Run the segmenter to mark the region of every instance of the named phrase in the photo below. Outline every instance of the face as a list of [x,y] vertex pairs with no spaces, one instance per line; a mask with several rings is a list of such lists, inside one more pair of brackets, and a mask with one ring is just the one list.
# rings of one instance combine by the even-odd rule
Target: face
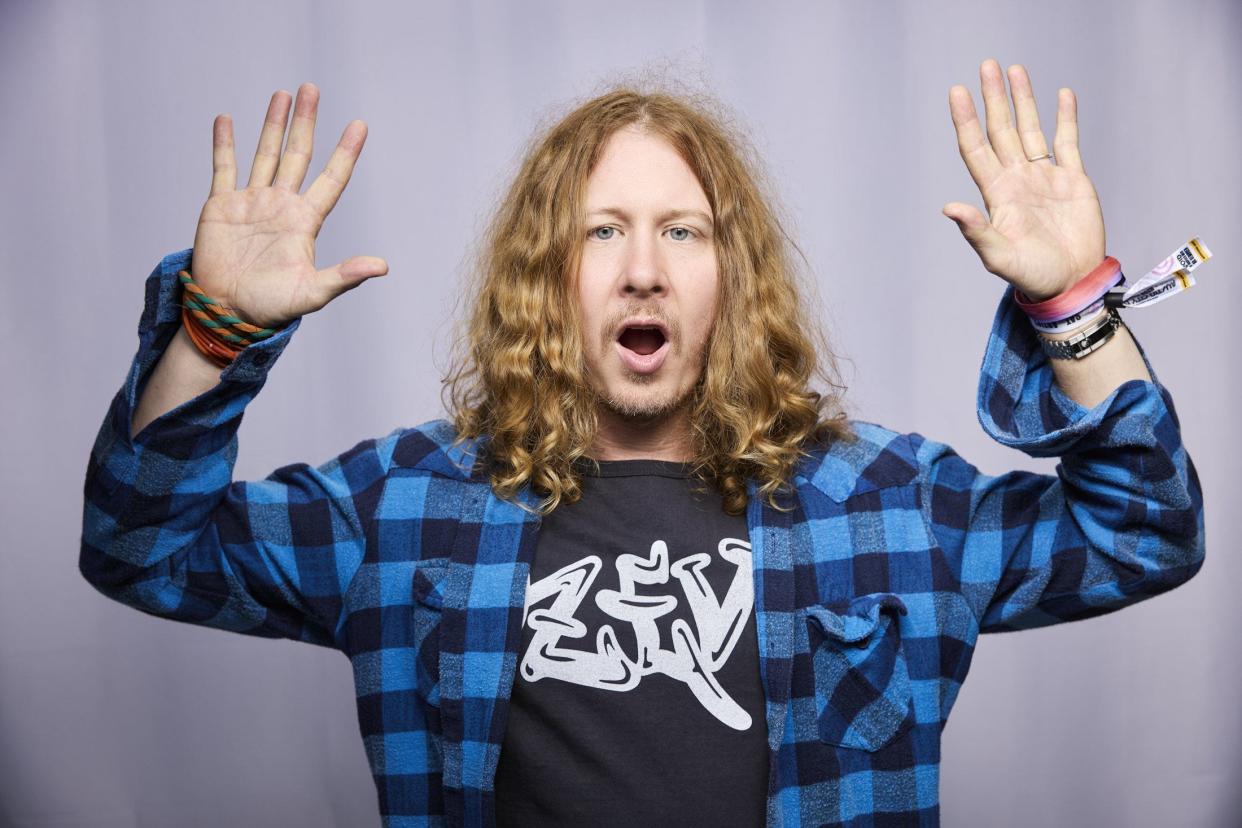
[[577,281],[585,351],[590,379],[608,411],[623,418],[647,420],[668,416],[685,405],[701,373],[703,357],[714,317],[718,286],[711,206],[693,171],[667,140],[632,127],[617,131],[609,140],[587,182],[585,203],[587,232]]

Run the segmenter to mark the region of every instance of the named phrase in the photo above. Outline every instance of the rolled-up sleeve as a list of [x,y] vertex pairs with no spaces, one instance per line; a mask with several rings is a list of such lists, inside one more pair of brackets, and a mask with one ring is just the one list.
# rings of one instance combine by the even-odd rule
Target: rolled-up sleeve
[[136,437],[129,434],[133,413],[149,376],[180,324],[178,271],[189,266],[190,249],[166,256],[146,280],[146,301],[139,328],[139,347],[125,382],[108,409],[89,458],[85,480],[80,572],[97,590],[113,599],[156,616],[265,637],[282,637],[339,648],[346,590],[363,559],[365,526],[383,484],[395,437],[365,441],[318,467],[296,464],[282,467],[260,482],[232,481],[238,430],[245,407],[262,388],[268,373],[300,323],[295,321],[271,338],[246,348],[222,373],[218,385],[151,422]]
[[1158,382],[1145,353],[1143,358],[1154,381],[1128,380],[1090,410],[1074,402],[1054,382],[1051,367],[1028,321],[1015,306],[1008,288],[998,308],[982,366],[977,409],[983,429],[995,440],[1035,457],[1060,457],[1055,476],[1018,470],[997,476],[983,474],[946,445],[912,434],[920,466],[922,504],[947,566],[973,610],[983,632],[1029,628],[1101,615],[1166,591],[1190,579],[1202,565],[1205,545],[1202,494],[1195,468],[1183,444],[1171,394]]

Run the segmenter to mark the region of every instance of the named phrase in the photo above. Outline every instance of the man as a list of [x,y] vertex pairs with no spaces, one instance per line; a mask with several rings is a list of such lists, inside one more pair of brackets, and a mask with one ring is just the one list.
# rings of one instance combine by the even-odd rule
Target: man
[[[317,271],[313,239],[347,183],[366,131],[351,122],[321,175],[302,195],[318,93],[302,86],[283,157],[280,153],[290,96],[274,95],[246,189],[237,190],[230,121],[216,118],[214,182],[191,249],[166,257],[149,278],[139,354],[103,425],[88,468],[81,571],[101,592],[153,615],[343,649],[354,667],[360,724],[385,824],[605,824],[816,825],[936,824],[940,735],[980,634],[1092,617],[1165,591],[1190,578],[1202,563],[1202,497],[1169,399],[1124,326],[1110,320],[1074,324],[1038,334],[1018,307],[1054,307],[1094,283],[1105,259],[1103,216],[1078,154],[1074,94],[1060,90],[1054,161],[1039,126],[1026,70],[1010,67],[1015,126],[998,63],[981,65],[987,139],[964,87],[949,91],[961,152],[991,214],[957,202],[945,206],[989,270],[1008,282],[985,354],[979,415],[992,437],[1033,455],[1062,457],[1059,475],[983,475],[941,443],[842,417],[837,398],[810,388],[821,369],[793,282],[783,234],[735,143],[711,116],[679,99],[620,90],[584,103],[551,128],[525,160],[487,236],[466,350],[450,380],[453,417],[364,442],[323,466],[286,465],[261,482],[231,482],[239,418],[304,315],[387,268],[381,259],[360,256]],[[255,339],[243,347],[218,336],[221,323]]]

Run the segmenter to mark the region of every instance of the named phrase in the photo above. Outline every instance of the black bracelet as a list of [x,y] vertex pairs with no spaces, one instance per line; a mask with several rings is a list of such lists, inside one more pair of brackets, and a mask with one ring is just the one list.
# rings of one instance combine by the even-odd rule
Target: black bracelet
[[1109,307],[1099,320],[1083,331],[1065,340],[1051,340],[1041,334],[1039,338],[1044,352],[1050,357],[1060,359],[1081,359],[1096,350],[1114,336],[1118,328],[1123,324],[1120,316],[1114,308]]

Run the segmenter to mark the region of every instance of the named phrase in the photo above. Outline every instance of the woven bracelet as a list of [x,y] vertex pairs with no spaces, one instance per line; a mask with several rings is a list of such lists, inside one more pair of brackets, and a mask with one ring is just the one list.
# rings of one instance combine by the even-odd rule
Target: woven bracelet
[[195,348],[219,367],[227,367],[242,349],[235,347],[230,347],[210,337],[192,315],[188,307],[183,304],[182,309],[182,325]]
[[217,300],[207,296],[193,280],[188,271],[182,270],[178,275],[184,288],[183,303],[189,310],[193,318],[212,336],[233,345],[248,345],[268,338],[278,332],[274,329],[256,326],[242,320],[234,310],[223,305]]

